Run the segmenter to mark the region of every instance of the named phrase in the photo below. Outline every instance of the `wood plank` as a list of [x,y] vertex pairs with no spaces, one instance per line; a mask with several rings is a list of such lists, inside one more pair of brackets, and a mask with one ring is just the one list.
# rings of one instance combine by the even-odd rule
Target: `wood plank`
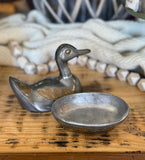
[[48,154],[15,154],[1,155],[0,158],[2,160],[22,160],[20,159],[27,160],[42,160],[46,159],[55,160],[99,160],[97,159],[106,160],[106,159],[109,160],[144,160],[145,158],[145,156],[141,154],[136,153],[132,154],[108,154],[102,153],[104,154],[92,153],[64,153],[66,154],[60,153],[56,153],[52,154],[50,153]]
[[[106,133],[95,134],[79,133],[74,132],[64,129],[59,125],[51,114],[52,113],[32,113],[28,111],[22,109],[12,91],[9,85],[8,80],[9,76],[13,76],[28,83],[32,83],[39,80],[45,76],[33,75],[26,75],[21,69],[12,67],[0,67],[0,153],[22,154],[27,153],[65,153],[69,152],[73,153],[77,152],[83,153],[85,152],[90,153],[94,152],[95,153],[122,154],[127,153],[145,153],[145,93],[140,91],[135,87],[130,86],[125,82],[121,82],[115,78],[108,78],[105,74],[101,74],[94,71],[89,70],[85,67],[73,66],[71,68],[72,72],[76,74],[80,80],[82,84],[83,92],[105,92],[113,94],[122,98],[129,104],[130,108],[130,112],[129,116],[126,121],[121,124],[112,130]],[[47,76],[54,76],[58,75],[58,73],[49,73]]]
[[12,4],[14,3],[0,3],[0,12],[10,14],[12,14],[16,12],[15,9],[14,5]]

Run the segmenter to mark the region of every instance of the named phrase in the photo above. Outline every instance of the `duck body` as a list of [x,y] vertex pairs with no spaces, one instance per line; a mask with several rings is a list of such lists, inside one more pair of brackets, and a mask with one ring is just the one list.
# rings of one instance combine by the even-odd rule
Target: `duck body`
[[12,77],[10,77],[10,83],[20,103],[23,108],[33,112],[46,112],[51,111],[51,106],[54,101],[59,98],[66,95],[79,92],[81,91],[81,87],[80,82],[76,76],[74,75],[72,75],[72,77],[68,79],[62,80],[58,78],[60,77],[50,77],[46,78],[34,83],[29,85],[19,80]]
[[[69,94],[76,93],[81,91],[81,85],[79,80],[76,76],[72,74],[67,64],[67,61],[77,56],[79,56],[77,52],[79,51],[77,49],[72,46],[68,44],[63,44],[57,49],[55,58],[60,72],[60,75],[57,77],[47,77],[39,81],[32,84],[27,84],[15,78],[11,77],[9,79],[10,84],[20,104],[23,108],[33,112],[47,112],[51,111],[51,107],[53,102],[57,99],[61,97]],[[88,53],[90,51],[88,50],[80,50],[81,54],[80,55],[84,53]]]

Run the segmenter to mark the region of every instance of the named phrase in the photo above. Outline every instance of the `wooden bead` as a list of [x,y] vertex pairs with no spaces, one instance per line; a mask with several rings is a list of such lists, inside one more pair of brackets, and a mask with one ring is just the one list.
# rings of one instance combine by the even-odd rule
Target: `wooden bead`
[[80,66],[85,66],[87,64],[88,58],[87,56],[83,55],[81,56],[79,56],[77,62]]
[[145,79],[142,79],[138,82],[137,87],[138,87],[140,91],[145,91]]
[[28,74],[35,74],[36,72],[36,65],[33,63],[27,63],[24,68],[24,71]]
[[104,73],[106,69],[107,64],[103,62],[98,62],[96,66],[96,71],[98,71],[100,73]]
[[49,72],[49,68],[47,64],[39,64],[37,67],[37,73],[40,75],[45,75]]
[[13,40],[12,40],[8,42],[8,46],[10,50],[11,49],[14,47],[18,46],[19,44],[17,41]]
[[68,62],[69,65],[76,65],[77,61],[77,57],[74,58],[69,61]]
[[21,46],[17,46],[13,48],[12,52],[13,56],[17,57],[22,55],[23,54],[23,50]]
[[133,73],[133,72],[129,74],[127,78],[128,83],[132,86],[135,86],[139,80],[140,79],[140,75],[137,73]]
[[117,73],[117,78],[121,81],[127,81],[127,77],[129,73],[129,71],[128,70],[120,69]]
[[92,70],[95,70],[96,68],[97,61],[93,59],[89,58],[91,59],[88,59],[87,63],[87,67]]
[[21,56],[17,58],[17,63],[20,67],[20,68],[24,69],[25,66],[28,62],[27,58],[23,56]]
[[20,46],[18,42],[14,41],[10,41],[8,45],[8,46],[10,49],[13,56],[17,57],[22,55],[23,51],[22,47]]
[[118,69],[116,66],[112,65],[108,65],[106,70],[106,74],[110,77],[115,77],[116,75],[116,73]]
[[50,72],[56,72],[58,69],[56,62],[57,61],[53,61],[53,60],[48,63],[48,64]]

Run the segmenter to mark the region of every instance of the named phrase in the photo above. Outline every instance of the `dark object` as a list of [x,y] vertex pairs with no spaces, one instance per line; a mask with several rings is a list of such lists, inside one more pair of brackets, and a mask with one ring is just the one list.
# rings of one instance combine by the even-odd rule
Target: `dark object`
[[90,51],[89,49],[79,50],[78,50],[74,47],[72,45],[66,44],[61,44],[63,45],[59,46],[56,52],[55,57],[60,73],[61,74],[57,77],[48,77],[37,82],[33,84],[29,85],[19,80],[12,77],[9,78],[9,80],[10,84],[18,99],[20,103],[23,108],[33,112],[46,112],[51,110],[52,103],[58,98],[62,97],[63,96],[77,92],[80,92],[81,88],[80,83],[77,77],[71,73],[70,69],[68,68],[67,61],[68,61],[73,58],[81,55],[89,53]]
[[95,132],[106,131],[111,129],[122,122],[128,116],[129,112],[129,108],[127,104],[121,99],[117,97],[110,94],[102,93],[80,93],[76,94],[68,95],[57,100],[53,103],[52,108],[52,113],[56,119],[62,126],[75,130],[77,130],[85,132]]
[[121,0],[69,0],[42,0],[44,1],[38,0],[33,0],[33,4],[36,9],[41,11],[47,18],[48,16],[49,21],[59,23],[65,23],[80,22],[84,22],[89,19],[92,18],[100,18],[104,20],[124,19],[129,18],[128,14],[123,6],[122,7]]
[[140,18],[145,19],[145,0],[140,0],[136,2],[127,0],[122,0],[122,2],[127,11],[132,15],[138,18]]

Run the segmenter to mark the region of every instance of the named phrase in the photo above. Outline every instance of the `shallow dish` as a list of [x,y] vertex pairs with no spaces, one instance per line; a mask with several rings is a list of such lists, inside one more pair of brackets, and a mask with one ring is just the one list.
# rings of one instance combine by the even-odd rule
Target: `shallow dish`
[[68,95],[57,100],[53,103],[52,108],[52,113],[56,119],[62,126],[71,128],[72,129],[82,131],[89,131],[93,132],[102,131],[106,131],[113,128],[115,126],[123,121],[128,116],[129,112],[129,108],[127,104],[120,98],[110,94],[102,93],[80,93],[76,94]]

